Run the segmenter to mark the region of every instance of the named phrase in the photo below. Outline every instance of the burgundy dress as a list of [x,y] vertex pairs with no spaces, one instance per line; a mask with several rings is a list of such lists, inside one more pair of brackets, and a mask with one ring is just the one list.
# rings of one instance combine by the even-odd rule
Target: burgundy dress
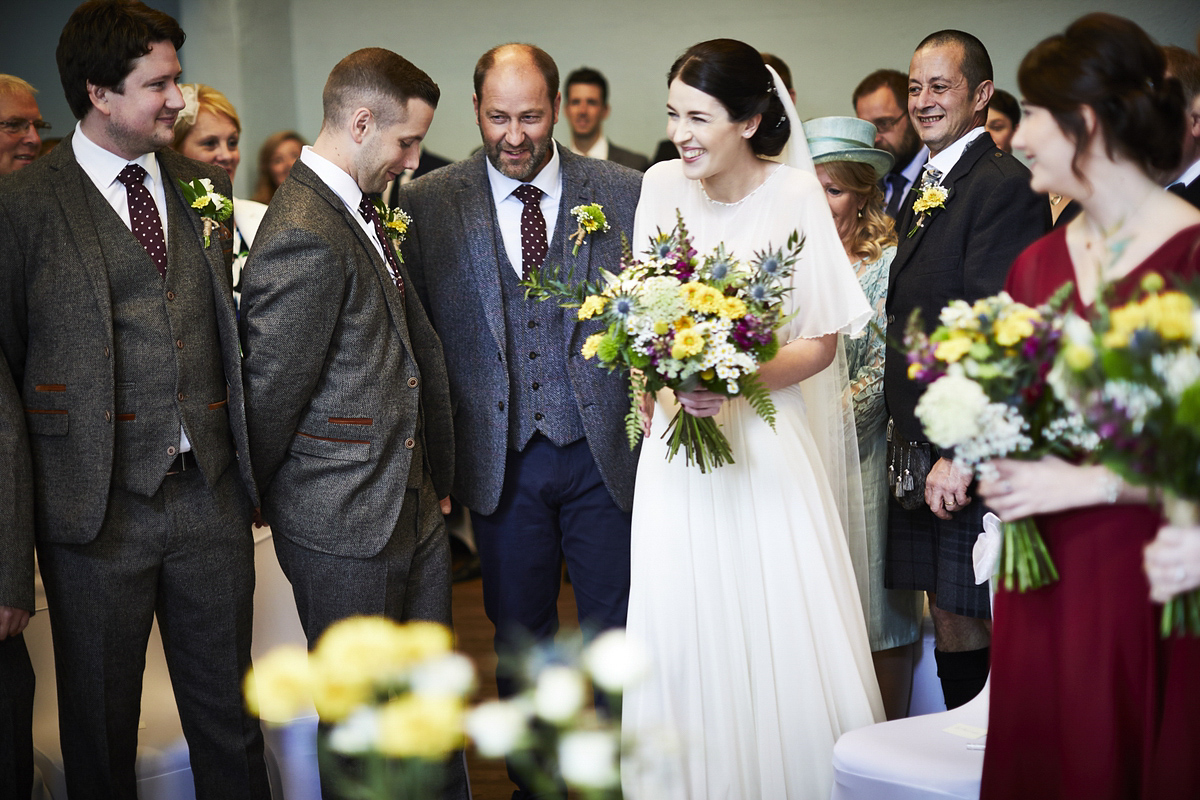
[[[1164,685],[1183,693],[1188,687],[1180,676],[1166,675],[1166,662],[1189,675],[1193,689],[1200,686],[1200,648],[1161,643],[1158,636],[1159,607],[1151,605],[1141,550],[1155,535],[1161,521],[1156,509],[1140,505],[1103,505],[1036,517],[1037,524],[1061,576],[1058,583],[1026,593],[1000,591],[995,597],[991,668],[991,700],[981,800],[1020,798],[1134,798],[1146,795],[1154,773],[1149,764],[1179,755],[1158,748],[1158,742],[1185,736],[1188,740],[1171,745],[1181,755],[1187,749],[1195,778],[1200,740],[1193,737],[1199,703],[1192,697],[1190,709],[1163,730],[1160,709],[1185,698],[1164,699]],[[1016,261],[1005,286],[1014,299],[1032,305],[1044,302],[1064,283],[1074,279],[1064,229],[1057,229],[1029,247]],[[1133,295],[1143,277],[1151,272],[1195,275],[1200,271],[1200,225],[1177,233],[1115,286],[1118,301]],[[1087,312],[1076,291],[1071,300],[1075,312]],[[1200,786],[1194,783],[1180,797],[1200,797]],[[1177,776],[1172,774],[1169,781],[1174,792]]]

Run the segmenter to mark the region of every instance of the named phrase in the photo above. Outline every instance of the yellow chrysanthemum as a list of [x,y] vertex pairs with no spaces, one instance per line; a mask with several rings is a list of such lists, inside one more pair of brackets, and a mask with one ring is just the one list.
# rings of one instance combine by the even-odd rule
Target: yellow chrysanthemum
[[722,317],[730,319],[739,319],[745,316],[747,309],[745,303],[740,299],[735,297],[725,298],[722,307],[719,312]]
[[680,295],[687,307],[692,309],[699,310],[699,305],[701,298],[709,288],[703,283],[692,281],[680,286]]
[[677,331],[681,331],[693,327],[695,323],[693,318],[685,315],[676,320],[675,327]]
[[210,201],[208,195],[201,195],[194,200],[191,204],[191,207],[197,209],[203,209]]
[[671,353],[673,358],[682,359],[697,354],[704,349],[704,340],[697,328],[689,328],[676,333]]
[[300,645],[284,645],[274,649],[258,660],[245,677],[244,690],[247,706],[251,713],[266,721],[281,724],[291,721],[312,702],[309,656],[306,648]]
[[994,329],[995,337],[998,344],[1005,347],[1011,347],[1034,333],[1033,322],[1041,318],[1036,310],[1021,306],[1014,309],[996,322]]
[[972,343],[971,339],[966,337],[955,337],[939,343],[935,351],[935,356],[937,359],[947,363],[953,363],[958,361],[970,350]]
[[1187,295],[1177,291],[1171,291],[1159,295],[1158,314],[1154,322],[1156,328],[1163,338],[1169,340],[1187,340],[1191,338],[1193,329],[1192,316],[1194,305],[1191,299]]
[[385,756],[395,758],[412,757],[438,761],[462,746],[464,738],[464,711],[462,703],[458,698],[448,695],[425,695],[418,693],[410,693],[389,701],[379,710],[378,751]]
[[595,295],[591,295],[586,298],[578,311],[578,320],[586,320],[602,312],[607,303],[607,299],[601,296]]
[[921,214],[943,206],[948,194],[947,190],[940,186],[930,186],[922,189],[920,196],[914,203],[913,209],[915,213]]
[[720,312],[724,306],[725,298],[723,294],[715,288],[706,286],[701,292],[697,293],[695,301],[695,308],[703,313],[712,314],[716,314]]
[[585,341],[582,347],[581,352],[582,356],[588,360],[592,359],[596,354],[600,343],[604,338],[606,334],[602,333],[597,333],[589,336]]

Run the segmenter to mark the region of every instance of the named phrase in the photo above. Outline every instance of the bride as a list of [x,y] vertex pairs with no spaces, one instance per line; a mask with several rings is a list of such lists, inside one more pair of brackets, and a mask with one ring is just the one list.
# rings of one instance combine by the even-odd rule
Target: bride
[[[775,432],[743,401],[705,392],[659,392],[639,463],[633,512],[632,577],[627,630],[651,654],[651,675],[624,698],[623,728],[650,757],[627,758],[622,767],[625,795],[633,800],[728,798],[829,798],[832,785],[831,748],[842,732],[885,719],[847,544],[846,526],[862,537],[861,496],[852,412],[842,398],[848,381],[837,334],[861,332],[872,312],[846,259],[787,92],[753,47],[724,38],[695,45],[676,61],[668,74],[668,132],[682,159],[658,164],[645,175],[635,223],[634,248],[642,247],[657,230],[670,231],[679,208],[701,255],[723,242],[735,256],[749,260],[755,251],[783,246],[794,229],[806,238],[787,299],[796,315],[779,333],[782,348],[759,372],[778,409]],[[680,457],[668,463],[662,433],[679,406],[697,417],[716,416],[737,462],[703,474]],[[788,160],[806,170],[765,159],[780,154],[788,143]]]

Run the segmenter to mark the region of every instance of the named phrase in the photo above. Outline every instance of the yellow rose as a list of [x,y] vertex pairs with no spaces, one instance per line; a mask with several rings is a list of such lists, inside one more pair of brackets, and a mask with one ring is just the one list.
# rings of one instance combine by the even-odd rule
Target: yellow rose
[[959,360],[970,350],[972,343],[971,339],[964,337],[955,337],[939,343],[935,351],[935,357],[939,360],[949,363],[953,363]]
[[677,331],[672,348],[672,357],[676,359],[682,359],[697,354],[704,349],[704,339],[695,328],[689,328],[681,331]]
[[602,333],[597,333],[589,336],[585,341],[580,352],[584,358],[589,360],[593,358],[596,354],[600,343],[604,338],[606,334]]
[[1095,353],[1091,348],[1072,343],[1068,343],[1064,349],[1064,358],[1066,363],[1069,368],[1076,372],[1085,370],[1091,366],[1095,359]]
[[244,692],[249,711],[264,721],[276,723],[286,723],[296,718],[300,711],[308,707],[312,701],[309,656],[305,647],[298,645],[283,645],[272,650],[262,658],[258,659],[244,680]]
[[425,695],[414,692],[401,696],[386,703],[379,711],[379,725],[378,748],[381,754],[394,758],[414,757],[429,760],[440,760],[464,744],[464,708],[459,699],[449,695]]
[[607,302],[606,298],[596,295],[590,295],[584,301],[577,314],[579,320],[587,320],[602,312]]
[[719,314],[723,317],[736,320],[745,316],[747,312],[747,308],[745,304],[741,299],[735,297],[731,297],[725,299]]

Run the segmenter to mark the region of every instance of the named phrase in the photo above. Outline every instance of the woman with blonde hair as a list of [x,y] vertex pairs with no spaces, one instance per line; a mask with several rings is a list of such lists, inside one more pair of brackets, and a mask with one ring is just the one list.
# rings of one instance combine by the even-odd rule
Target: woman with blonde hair
[[270,202],[275,192],[288,176],[292,166],[299,157],[302,149],[307,143],[297,132],[289,130],[275,132],[267,138],[260,149],[259,157],[258,176],[253,197],[255,201],[266,204]]
[[[239,141],[241,132],[240,120],[232,104],[224,94],[214,88],[201,84],[182,84],[180,88],[186,104],[175,120],[173,149],[186,157],[220,167],[227,172],[232,184],[240,159]],[[241,268],[248,254],[255,234],[266,210],[266,205],[252,200],[233,198],[234,208],[232,229],[234,261],[232,266],[231,283],[236,305],[240,300]]]
[[873,324],[861,338],[845,340],[849,377],[859,448],[866,523],[865,541],[849,543],[867,626],[875,669],[888,719],[906,716],[911,690],[914,651],[911,646],[919,637],[923,599],[920,592],[889,590],[884,587],[887,521],[886,440],[887,414],[883,394],[886,316],[885,305],[890,266],[896,252],[897,238],[893,220],[886,214],[879,180],[890,171],[894,158],[887,152],[873,147],[876,127],[865,120],[849,117],[828,117],[806,121],[804,128],[819,182],[824,190],[842,245],[874,312]]

